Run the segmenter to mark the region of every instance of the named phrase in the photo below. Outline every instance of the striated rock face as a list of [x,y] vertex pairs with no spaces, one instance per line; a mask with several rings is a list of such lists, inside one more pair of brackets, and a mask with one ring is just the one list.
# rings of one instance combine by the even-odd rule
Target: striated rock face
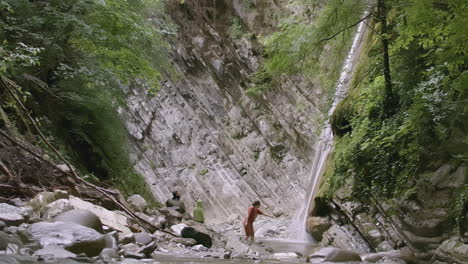
[[[174,62],[182,75],[176,82],[166,81],[156,97],[149,97],[143,84],[126,88],[128,99],[128,111],[121,110],[132,139],[131,150],[136,169],[145,176],[147,182],[157,199],[164,201],[170,198],[172,190],[179,189],[190,213],[194,206],[193,201],[204,200],[207,219],[227,217],[234,213],[245,215],[247,206],[254,200],[261,200],[271,214],[274,208],[287,214],[292,212],[304,202],[306,185],[313,156],[313,147],[317,139],[323,114],[321,109],[326,100],[323,90],[303,78],[284,79],[279,86],[262,95],[251,97],[245,93],[252,85],[247,77],[258,68],[261,53],[255,41],[246,39],[232,40],[228,33],[233,17],[238,16],[253,30],[266,27],[255,27],[259,23],[272,23],[262,9],[244,7],[242,1],[217,1],[218,6],[212,7],[213,1],[185,1],[184,5],[173,3],[168,8],[173,19],[179,26],[178,36],[172,44]],[[270,8],[281,8],[266,0],[262,6],[271,4]],[[216,21],[210,18],[216,12]]]

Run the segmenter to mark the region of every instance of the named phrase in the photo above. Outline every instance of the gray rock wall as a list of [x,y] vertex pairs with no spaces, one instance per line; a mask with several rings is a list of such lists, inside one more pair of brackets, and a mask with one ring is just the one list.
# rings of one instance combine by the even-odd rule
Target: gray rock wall
[[269,92],[254,98],[246,95],[245,90],[251,86],[248,77],[259,65],[259,49],[254,40],[232,40],[227,33],[235,11],[226,5],[216,9],[216,24],[205,22],[209,19],[193,5],[207,5],[199,10],[210,10],[209,1],[186,1],[190,4],[169,6],[172,17],[179,27],[178,37],[172,44],[174,63],[183,76],[176,81],[166,81],[156,97],[149,97],[143,84],[131,86],[125,90],[128,96],[128,110],[122,110],[132,141],[131,150],[136,170],[144,175],[155,196],[162,202],[171,197],[171,190],[179,189],[188,208],[192,211],[195,199],[203,199],[207,219],[221,219],[234,213],[244,215],[249,204],[254,200],[260,199],[270,212],[277,208],[291,214],[304,203],[314,144],[318,139],[325,96],[322,90],[300,76],[284,79],[279,87],[273,87]]

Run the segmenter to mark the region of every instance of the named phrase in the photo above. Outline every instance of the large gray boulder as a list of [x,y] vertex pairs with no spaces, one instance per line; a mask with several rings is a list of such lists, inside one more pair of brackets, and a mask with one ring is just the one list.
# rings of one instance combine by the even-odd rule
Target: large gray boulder
[[353,251],[349,250],[339,249],[340,248],[325,247],[327,248],[323,248],[309,256],[310,260],[310,263],[314,263],[335,262],[344,262],[361,261],[361,258],[359,254]]
[[0,203],[0,221],[2,221],[7,225],[16,225],[14,226],[20,225],[20,224],[25,222],[28,215],[26,209],[19,207],[14,206],[4,203]]
[[374,263],[378,262],[384,259],[400,259],[407,262],[412,262],[416,260],[412,252],[409,248],[404,248],[397,250],[393,250],[385,252],[381,252],[368,254],[362,257],[363,260],[367,262]]
[[50,246],[62,246],[66,249],[76,254],[84,253],[89,256],[97,256],[105,246],[104,236],[95,230],[75,223],[55,222],[51,223],[47,222],[43,222],[39,223],[36,223],[30,226],[28,230],[33,236],[34,238],[38,240],[43,247]]
[[55,222],[63,222],[79,224],[80,225],[91,228],[101,233],[102,233],[102,224],[99,217],[87,210],[79,209],[73,209],[60,214],[52,219]]

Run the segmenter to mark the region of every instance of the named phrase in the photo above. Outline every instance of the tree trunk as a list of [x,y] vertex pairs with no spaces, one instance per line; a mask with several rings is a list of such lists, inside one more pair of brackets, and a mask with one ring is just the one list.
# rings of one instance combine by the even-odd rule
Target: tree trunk
[[384,113],[389,114],[391,110],[393,103],[393,92],[392,87],[390,66],[389,53],[389,43],[387,34],[388,32],[387,21],[386,17],[388,12],[385,5],[385,0],[378,0],[378,18],[381,23],[381,39],[383,51],[383,71],[385,82],[384,108]]

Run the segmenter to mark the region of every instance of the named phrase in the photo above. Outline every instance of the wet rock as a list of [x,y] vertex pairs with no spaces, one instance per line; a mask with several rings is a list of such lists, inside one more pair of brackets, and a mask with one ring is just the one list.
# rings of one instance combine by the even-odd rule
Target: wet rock
[[135,244],[136,243],[140,245],[146,245],[152,242],[152,237],[149,233],[145,232],[141,232],[139,233],[134,233],[135,240]]
[[182,244],[182,245],[190,247],[196,245],[197,243],[196,239],[190,238],[174,237],[169,241],[178,244]]
[[4,203],[0,203],[0,221],[2,221],[7,225],[13,225],[17,226],[26,221],[25,217],[27,217],[27,214],[26,209],[19,207],[14,206]]
[[119,244],[123,244],[123,245],[136,242],[135,241],[135,237],[133,233],[123,234],[125,233],[118,233],[118,240]]
[[15,244],[21,247],[23,247],[23,244],[20,239],[15,235],[10,235],[2,231],[0,231],[0,250],[4,250],[7,248],[8,244]]
[[91,228],[101,233],[102,233],[102,224],[100,220],[96,215],[91,212],[87,210],[79,209],[73,209],[60,214],[53,219],[54,222],[62,222],[79,224],[80,225]]
[[326,231],[331,227],[331,225],[327,218],[323,217],[311,217],[307,219],[307,232],[309,232],[315,240],[320,241],[322,240],[323,234]]
[[25,248],[21,248],[19,249],[19,253],[20,255],[29,256],[33,254],[34,252],[34,250],[30,248],[26,247]]
[[112,248],[104,248],[100,254],[99,256],[102,260],[107,261],[109,261],[114,260],[119,258],[119,256],[116,249]]
[[1,230],[7,226],[5,222],[1,221],[0,222],[0,230]]
[[312,263],[335,262],[344,262],[361,261],[361,257],[357,253],[353,251],[335,248],[330,247],[326,247],[321,249],[313,254],[309,256],[311,264]]
[[75,258],[77,255],[59,246],[47,246],[42,249],[38,250],[33,253],[33,255],[38,256],[46,257],[61,258]]
[[32,234],[34,238],[38,240],[42,246],[62,246],[66,249],[76,254],[83,253],[89,256],[95,256],[99,254],[105,245],[104,237],[95,230],[84,226],[73,223],[56,222],[52,223],[43,222],[31,225],[28,231]]
[[144,212],[146,208],[147,210],[148,205],[146,201],[141,195],[137,194],[130,196],[127,201],[133,208],[141,212]]
[[198,244],[201,244],[206,247],[209,248],[212,246],[213,242],[212,238],[208,234],[201,232],[197,230],[192,227],[184,227],[181,232],[181,236],[184,238],[192,238],[196,240]]

